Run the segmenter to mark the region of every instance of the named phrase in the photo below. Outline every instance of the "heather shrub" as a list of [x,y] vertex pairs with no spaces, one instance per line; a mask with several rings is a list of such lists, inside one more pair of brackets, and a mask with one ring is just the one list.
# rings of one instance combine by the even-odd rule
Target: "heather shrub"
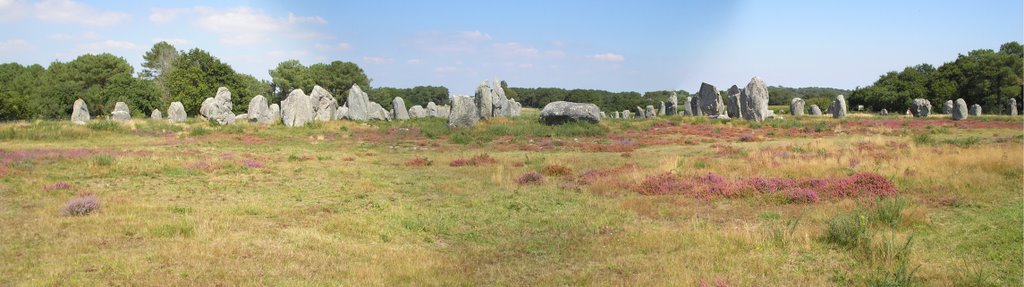
[[247,159],[243,160],[243,165],[249,168],[253,168],[258,169],[266,167],[264,166],[266,165],[262,162],[254,159]]
[[520,176],[517,180],[518,184],[520,185],[535,184],[539,184],[544,182],[544,176],[539,173],[531,171]]
[[453,167],[468,166],[477,166],[497,163],[497,160],[487,154],[480,154],[475,156],[468,159],[456,159],[448,164]]
[[85,194],[77,196],[66,203],[64,207],[61,211],[62,215],[67,216],[81,216],[86,215],[94,211],[98,210],[101,206],[100,202],[95,194]]
[[543,174],[549,176],[568,176],[573,175],[573,170],[570,168],[562,165],[556,164],[552,164],[550,165],[546,165],[539,171]]
[[806,188],[795,188],[786,191],[786,197],[789,203],[816,203],[820,201],[818,194],[814,190]]
[[414,167],[419,167],[428,166],[432,165],[432,161],[425,157],[420,157],[422,158],[415,158],[411,160],[406,161],[404,164],[405,166]]
[[689,190],[691,186],[685,182],[682,178],[670,172],[665,173],[649,176],[648,176],[635,187],[635,191],[641,194],[648,195],[655,195],[678,194]]
[[69,189],[71,186],[69,183],[65,182],[58,182],[44,187],[44,190],[48,191],[57,190]]

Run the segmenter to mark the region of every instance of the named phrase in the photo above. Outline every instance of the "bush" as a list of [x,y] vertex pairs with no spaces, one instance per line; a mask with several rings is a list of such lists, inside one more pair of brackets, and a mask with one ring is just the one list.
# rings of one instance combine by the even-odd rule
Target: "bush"
[[534,171],[530,171],[520,176],[517,180],[519,185],[536,184],[540,184],[544,182],[544,176]]
[[573,170],[570,168],[562,165],[556,164],[550,164],[552,165],[547,165],[542,168],[540,172],[545,175],[550,176],[568,176],[573,175]]
[[791,203],[816,203],[820,201],[818,194],[814,190],[807,188],[795,188],[787,191],[786,194],[787,200]]
[[493,164],[498,161],[487,154],[480,154],[468,159],[457,159],[448,164],[453,167],[468,166],[476,166],[489,164]]
[[935,139],[934,139],[928,134],[916,134],[912,136],[915,143],[915,144],[920,145],[932,145],[936,143]]
[[864,244],[870,243],[870,236],[868,233],[868,224],[866,216],[857,212],[853,213],[838,215],[828,221],[828,227],[826,235],[826,241],[845,247],[850,248]]
[[872,214],[873,220],[887,225],[891,227],[895,227],[900,223],[902,215],[902,211],[908,203],[904,198],[892,198],[890,199],[883,199],[879,201]]
[[81,216],[89,214],[94,211],[98,210],[101,206],[100,202],[95,194],[86,194],[77,196],[66,203],[64,207],[61,211],[62,215],[67,216]]
[[432,165],[432,161],[424,157],[420,158],[416,158],[405,162],[405,166],[415,167],[419,167],[428,166]]
[[208,135],[210,132],[210,130],[200,126],[194,128],[189,131],[189,136],[197,137],[200,136]]
[[113,164],[114,160],[114,159],[111,155],[107,155],[103,154],[105,155],[98,155],[94,157],[94,161],[97,165],[102,166],[109,166]]

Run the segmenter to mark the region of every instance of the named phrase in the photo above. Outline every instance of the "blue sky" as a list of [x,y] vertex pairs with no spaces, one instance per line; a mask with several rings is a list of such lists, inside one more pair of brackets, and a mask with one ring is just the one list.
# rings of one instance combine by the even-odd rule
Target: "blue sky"
[[961,53],[980,48],[997,49],[1000,44],[1024,39],[1024,1],[504,1],[215,1],[105,1],[65,0],[30,1],[0,0],[0,62],[38,63],[45,65],[55,60],[68,61],[81,54],[109,52],[123,57],[138,68],[143,55],[156,41],[167,40],[180,49],[203,48],[240,71],[268,80],[267,70],[288,59],[299,59],[304,65],[339,60],[358,63],[373,80],[372,86],[410,87],[420,85],[444,85],[456,94],[469,94],[481,80],[500,77],[514,86],[606,89],[614,91],[643,91],[676,89],[695,92],[703,81],[724,89],[733,84],[743,86],[755,75],[772,85],[851,88],[869,85],[885,72],[921,63],[941,64]]

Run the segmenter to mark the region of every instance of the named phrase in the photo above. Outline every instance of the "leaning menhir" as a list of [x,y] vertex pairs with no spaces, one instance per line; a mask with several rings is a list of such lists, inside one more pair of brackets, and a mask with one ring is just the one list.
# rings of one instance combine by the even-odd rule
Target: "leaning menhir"
[[365,121],[369,120],[370,106],[370,102],[366,93],[362,91],[360,87],[354,84],[349,90],[348,97],[346,101],[347,113],[347,118],[356,121]]
[[309,95],[313,109],[313,119],[317,121],[330,121],[335,119],[336,113],[338,106],[337,100],[325,89],[317,85],[316,84]]
[[822,111],[820,109],[816,104],[812,104],[809,109],[809,114],[813,116],[820,116],[822,115]]
[[[600,110],[595,104],[589,103],[577,103],[562,101],[556,101],[545,105],[540,114],[540,119],[544,124],[551,125],[563,124],[567,122],[580,121],[595,123],[600,122]],[[649,106],[651,109],[653,112],[653,106]]]
[[410,112],[406,107],[404,101],[401,97],[395,97],[392,101],[392,106],[394,110],[393,118],[397,120],[406,120],[410,119]]

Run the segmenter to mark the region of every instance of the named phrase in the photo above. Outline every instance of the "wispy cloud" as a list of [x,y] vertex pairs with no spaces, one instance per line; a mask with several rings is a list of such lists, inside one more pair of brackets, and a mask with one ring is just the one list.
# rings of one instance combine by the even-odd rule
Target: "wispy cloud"
[[0,52],[5,53],[15,53],[29,51],[34,50],[34,46],[27,41],[23,39],[17,38],[19,39],[12,39],[4,41],[0,41]]
[[20,0],[0,0],[0,21],[6,22],[7,21],[12,21],[21,19],[25,15],[30,8],[26,1]]
[[91,40],[95,40],[100,39],[100,35],[94,32],[85,32],[78,35],[58,33],[47,36],[48,39],[58,41],[70,41]]
[[376,56],[366,56],[362,58],[364,62],[375,64],[386,64],[393,63],[395,59]]
[[48,0],[36,3],[33,7],[35,17],[40,20],[64,23],[73,23],[82,24],[90,26],[109,26],[119,24],[130,20],[130,15],[125,13],[99,10],[84,4],[68,0]]
[[621,62],[625,60],[625,58],[623,55],[614,53],[604,53],[602,54],[598,54],[587,56],[588,58],[599,61],[614,62]]
[[506,43],[498,43],[491,46],[499,53],[505,55],[520,56],[525,56],[530,57],[539,55],[540,51],[538,49],[531,47],[515,42],[510,42]]
[[423,63],[423,61],[419,59],[411,59],[406,61],[406,64],[413,65],[415,65]]
[[89,43],[79,45],[74,48],[74,52],[81,54],[82,53],[104,53],[119,50],[133,51],[136,50],[141,50],[145,47],[132,42],[113,40],[102,41]]
[[471,40],[478,40],[476,41],[485,40],[489,40],[492,38],[489,34],[481,32],[482,31],[466,31],[458,33],[462,36],[460,37]]
[[203,30],[220,35],[220,42],[229,45],[239,45],[269,42],[274,34],[297,35],[318,35],[299,29],[304,24],[325,24],[327,21],[318,16],[297,16],[291,13],[285,18],[276,18],[260,10],[244,6],[224,11],[216,11],[210,8],[198,7],[194,9],[203,15],[196,21],[196,25]]
[[178,46],[183,45],[188,45],[192,42],[186,39],[174,38],[153,38],[152,41],[153,43],[166,42],[172,45]]
[[319,44],[319,43],[314,45],[314,48],[323,51],[333,51],[331,50],[340,51],[345,51],[350,50],[352,49],[352,45],[348,43],[344,42],[338,42],[340,43],[330,44]]
[[177,19],[179,15],[181,15],[193,11],[193,9],[185,8],[152,8],[150,13],[149,20],[155,23],[164,23],[173,21]]

